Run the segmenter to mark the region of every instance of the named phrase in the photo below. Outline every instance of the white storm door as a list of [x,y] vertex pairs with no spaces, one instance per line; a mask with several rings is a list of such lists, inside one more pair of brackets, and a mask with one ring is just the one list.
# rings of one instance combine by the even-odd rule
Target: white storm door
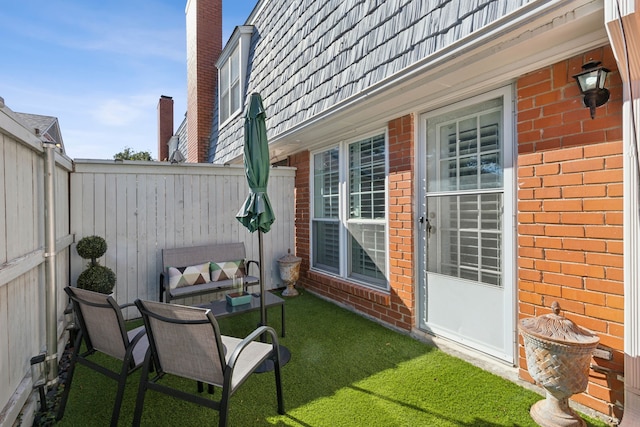
[[423,253],[424,277],[421,281],[420,310],[421,328],[509,362],[514,360],[514,309],[513,244],[513,201],[511,137],[505,137],[511,132],[510,91],[504,90],[481,102],[458,105],[422,116],[422,128],[426,141],[425,186],[423,190],[424,214],[420,232],[425,249]]

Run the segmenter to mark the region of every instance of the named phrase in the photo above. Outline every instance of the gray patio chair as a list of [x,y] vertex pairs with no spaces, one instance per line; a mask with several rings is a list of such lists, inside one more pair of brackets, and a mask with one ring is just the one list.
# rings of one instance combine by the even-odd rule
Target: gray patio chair
[[[284,407],[281,382],[279,346],[277,334],[271,327],[260,326],[244,339],[221,335],[218,324],[211,311],[207,309],[147,301],[134,301],[143,317],[148,334],[150,346],[146,356],[141,375],[133,424],[140,425],[146,390],[150,389],[219,411],[219,426],[227,426],[229,400],[232,395],[261,364],[268,359],[273,361],[275,375],[278,413],[284,414]],[[192,393],[184,392],[158,382],[166,373],[222,388],[222,393],[219,401]],[[269,335],[271,343],[255,341],[263,334]],[[149,372],[151,367],[155,368],[156,374],[150,379]]]
[[[143,326],[127,332],[121,309],[134,304],[118,306],[116,302],[111,296],[73,287],[66,287],[65,290],[71,298],[80,330],[76,337],[65,384],[57,414],[55,419],[59,420],[63,418],[77,362],[118,381],[118,386],[111,419],[111,426],[117,426],[127,376],[142,365],[148,346],[148,339]],[[87,358],[97,352],[104,353],[123,362],[119,373],[114,371]],[[86,351],[80,352],[83,340],[86,346]]]

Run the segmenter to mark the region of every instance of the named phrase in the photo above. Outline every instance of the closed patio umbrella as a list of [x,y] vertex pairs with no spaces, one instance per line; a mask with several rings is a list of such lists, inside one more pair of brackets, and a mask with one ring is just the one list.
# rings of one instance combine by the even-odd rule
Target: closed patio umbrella
[[[250,97],[249,105],[245,116],[244,133],[244,160],[245,170],[250,192],[242,207],[235,217],[252,233],[258,230],[259,249],[260,308],[261,318],[260,325],[266,325],[265,288],[265,268],[263,246],[263,233],[269,232],[275,218],[267,193],[267,187],[270,167],[268,143],[266,132],[265,113],[260,94],[254,93]],[[280,346],[280,361],[282,366],[288,362],[291,356],[290,352],[285,346]],[[255,372],[266,372],[274,369],[272,360],[266,360]]]
[[267,193],[267,187],[270,167],[268,142],[266,132],[265,113],[261,97],[257,92],[250,95],[249,105],[246,112],[244,127],[244,160],[245,170],[250,192],[243,205],[235,217],[252,233],[258,230],[259,246],[259,264],[261,325],[266,325],[266,310],[264,299],[265,266],[263,260],[263,233],[269,232],[275,218]]

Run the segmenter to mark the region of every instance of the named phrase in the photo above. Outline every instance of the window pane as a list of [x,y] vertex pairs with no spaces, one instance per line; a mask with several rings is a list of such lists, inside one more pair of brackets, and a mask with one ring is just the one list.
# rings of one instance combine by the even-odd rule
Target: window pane
[[220,108],[220,121],[223,122],[230,116],[229,105],[229,93],[227,90],[227,92],[221,95],[221,100],[219,108]]
[[349,224],[349,231],[351,238],[351,276],[361,280],[366,279],[367,282],[377,287],[386,287],[386,281],[384,273],[385,269],[386,248],[385,239],[385,226],[377,224]]
[[236,81],[232,86],[230,90],[230,112],[234,112],[240,109],[240,86],[238,81]]
[[336,148],[325,152],[314,155],[314,218],[339,218],[339,150]]
[[232,83],[238,80],[239,78],[240,60],[239,49],[236,49],[229,59],[230,69],[230,80]]
[[385,139],[383,134],[375,137],[349,144],[349,217],[365,219],[384,219],[386,214],[384,202],[385,192]]
[[314,267],[324,268],[335,273],[339,273],[339,223],[336,221],[313,221],[313,263]]
[[223,66],[219,73],[220,77],[220,83],[221,93],[227,91],[229,86],[229,62],[228,62],[223,65]]

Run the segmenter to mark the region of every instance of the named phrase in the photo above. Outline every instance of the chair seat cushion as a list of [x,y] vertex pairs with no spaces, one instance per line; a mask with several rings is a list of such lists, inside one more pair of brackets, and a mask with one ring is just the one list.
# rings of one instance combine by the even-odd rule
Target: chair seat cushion
[[[233,375],[231,389],[235,390],[269,355],[273,348],[271,344],[256,341],[252,341],[242,352],[236,363]],[[228,363],[235,349],[240,343],[242,339],[222,335],[221,339],[226,351],[225,356],[227,364]]]
[[[148,337],[146,332],[139,340],[136,344],[133,351],[135,366],[139,366],[143,363],[145,355],[149,345],[148,341]],[[141,326],[127,332],[128,336],[130,343],[138,333],[145,330],[145,326]]]

